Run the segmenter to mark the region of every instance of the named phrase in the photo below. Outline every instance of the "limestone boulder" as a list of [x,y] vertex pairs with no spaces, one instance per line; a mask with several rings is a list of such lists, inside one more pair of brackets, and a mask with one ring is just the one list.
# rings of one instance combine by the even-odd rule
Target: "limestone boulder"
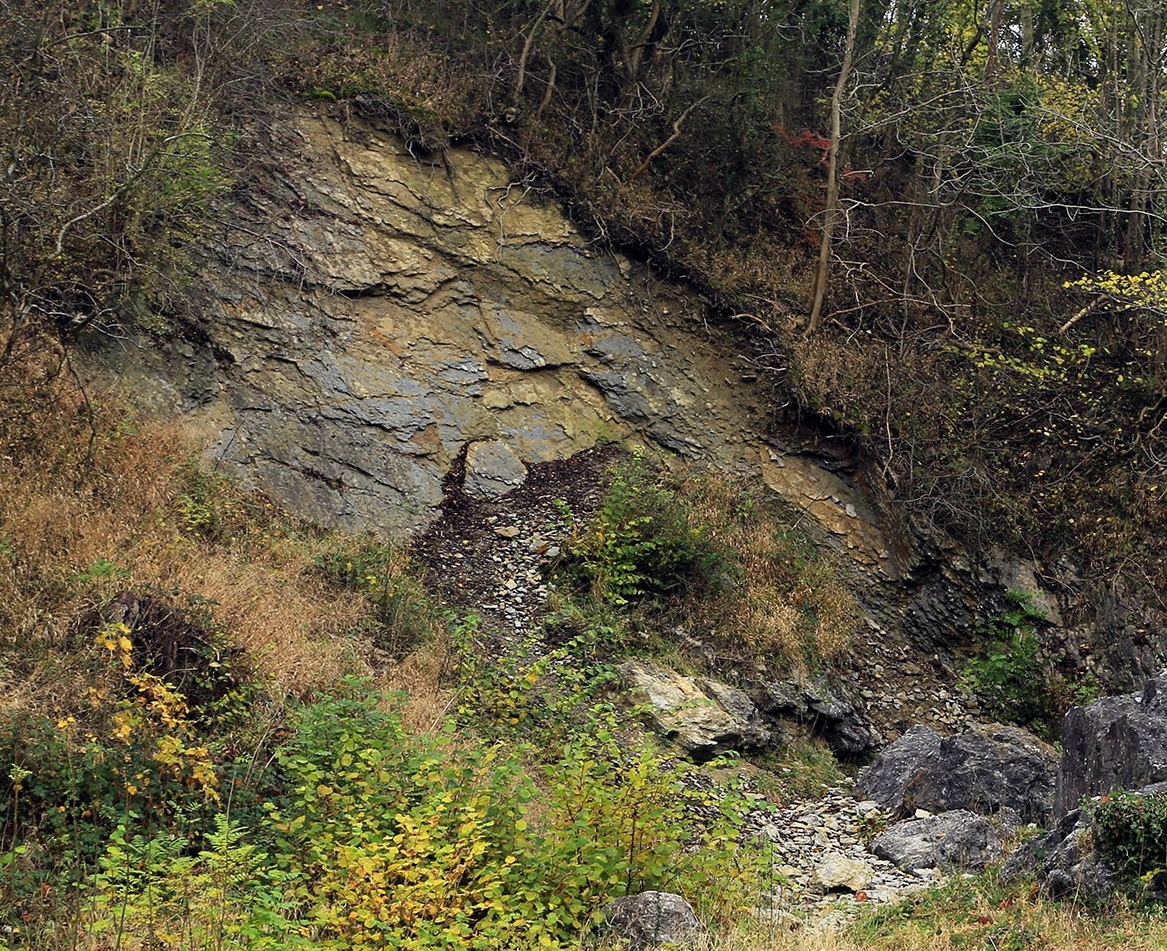
[[701,933],[700,923],[688,901],[676,894],[656,891],[647,891],[637,894],[623,897],[610,902],[602,911],[605,928],[612,936],[626,942],[629,951],[648,951],[666,944],[675,947],[692,947]]
[[890,745],[856,778],[856,796],[876,801],[901,817],[911,816],[918,808],[937,813],[963,808],[988,817],[1006,810],[1027,822],[1047,823],[1053,812],[1058,757],[1053,748],[1018,727],[992,724],[979,726],[946,738],[923,726],[916,726]]
[[634,701],[647,705],[651,727],[676,743],[694,759],[700,761],[730,749],[751,749],[765,746],[771,738],[759,712],[744,692],[728,685],[705,679],[699,680],[683,676],[662,666],[639,660],[629,660],[619,665],[619,672]]
[[1112,893],[1116,884],[1115,876],[1097,851],[1092,820],[1088,812],[1082,809],[1075,809],[1062,816],[1047,833],[1024,844],[1002,865],[1002,877],[1009,879],[1022,875],[1033,875],[1044,893],[1053,898],[1068,898],[1077,897],[1093,900],[1101,899]]
[[861,860],[837,853],[827,853],[819,861],[815,868],[814,880],[826,890],[844,890],[855,892],[865,889],[871,882],[874,876],[874,870],[869,864]]
[[1107,697],[1085,706],[1071,708],[1063,722],[1062,742],[1063,752],[1057,786],[1056,809],[1058,817],[1070,814],[1083,797],[1109,793],[1117,789],[1133,790],[1167,779],[1167,676],[1166,672],[1149,681],[1141,693]]
[[872,843],[872,852],[907,871],[922,868],[962,869],[979,869],[1003,856],[1004,850],[999,834],[989,820],[968,810],[954,810],[940,814],[896,823],[879,835]]
[[522,484],[527,474],[526,466],[504,441],[492,440],[473,443],[467,449],[463,484],[465,493],[473,499],[496,499],[505,496]]

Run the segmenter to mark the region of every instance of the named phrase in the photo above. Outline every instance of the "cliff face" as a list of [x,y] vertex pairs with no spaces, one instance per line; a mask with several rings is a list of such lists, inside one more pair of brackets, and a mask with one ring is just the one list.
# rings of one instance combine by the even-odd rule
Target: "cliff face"
[[[769,379],[755,345],[714,324],[700,295],[664,281],[643,265],[591,243],[552,205],[542,202],[498,161],[465,150],[426,156],[359,120],[299,111],[272,122],[215,247],[205,276],[204,341],[130,353],[120,368],[157,402],[182,412],[206,443],[208,461],[321,523],[392,533],[416,531],[436,517],[448,473],[467,470],[478,493],[502,492],[521,481],[526,464],[565,458],[606,440],[655,445],[737,475],[760,477],[853,558],[873,628],[916,641],[931,654],[965,638],[1005,585],[1041,589],[1037,573],[1008,559],[975,563],[952,549],[925,554],[884,516],[864,465],[828,436],[783,430],[775,409],[787,400]],[[1101,637],[1120,644],[1126,677],[1136,678],[1151,668],[1157,647],[1138,644],[1121,608],[1102,614],[1084,607],[1081,590],[1063,589],[1087,660]]]
[[210,439],[208,459],[323,523],[393,532],[412,531],[431,521],[442,498],[442,480],[467,451],[521,479],[515,460],[528,463],[566,458],[601,441],[655,444],[687,459],[704,459],[731,473],[762,475],[775,490],[812,514],[864,563],[894,576],[905,569],[904,553],[882,528],[875,509],[847,476],[813,463],[820,455],[846,471],[837,449],[824,444],[787,450],[788,438],[771,424],[775,402],[781,399],[737,342],[710,326],[701,297],[661,280],[641,264],[593,245],[553,206],[539,201],[498,162],[464,150],[426,159],[413,156],[406,145],[365,125],[300,112],[271,126],[270,147],[214,252],[219,261],[207,274],[204,346],[186,346],[180,357],[146,354],[149,376],[167,381],[158,396],[182,408]]

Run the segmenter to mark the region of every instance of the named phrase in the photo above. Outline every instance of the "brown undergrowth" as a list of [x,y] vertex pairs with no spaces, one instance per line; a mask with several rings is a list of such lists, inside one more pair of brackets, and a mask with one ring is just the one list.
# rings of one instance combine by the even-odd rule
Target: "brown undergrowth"
[[228,481],[201,474],[175,425],[144,420],[125,408],[113,392],[87,392],[68,374],[18,393],[22,401],[36,404],[34,412],[16,412],[11,399],[0,421],[0,521],[0,675],[5,709],[37,705],[64,714],[84,692],[85,670],[72,659],[93,649],[90,618],[122,590],[142,591],[184,610],[207,614],[245,656],[262,684],[275,696],[305,696],[345,674],[373,671],[367,649],[354,636],[371,612],[367,597],[328,583],[315,566],[326,539],[265,500],[247,497]]
[[839,565],[793,524],[772,500],[733,478],[690,470],[680,476],[679,493],[690,507],[690,522],[701,527],[717,550],[725,552],[725,577],[711,596],[686,599],[683,608],[687,627],[707,640],[717,656],[714,663],[772,665],[799,674],[830,661],[848,648],[860,616]]

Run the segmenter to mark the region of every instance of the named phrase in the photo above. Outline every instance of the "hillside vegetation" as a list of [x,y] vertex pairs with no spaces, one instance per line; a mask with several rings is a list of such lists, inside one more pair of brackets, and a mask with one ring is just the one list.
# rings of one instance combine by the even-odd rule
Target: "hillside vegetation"
[[[67,334],[131,322],[159,330],[176,327],[193,290],[185,278],[201,232],[226,224],[215,202],[249,181],[248,130],[281,97],[312,98],[401,134],[418,154],[439,154],[453,143],[480,145],[509,157],[523,186],[560,200],[602,240],[632,249],[706,289],[729,318],[766,331],[759,350],[794,397],[775,413],[834,425],[881,466],[887,492],[919,532],[938,527],[974,542],[1003,541],[1051,559],[1067,547],[1153,587],[1162,536],[1163,307],[1158,270],[1162,215],[1159,175],[1162,10],[1092,4],[896,3],[862,5],[852,29],[842,3],[660,0],[443,3],[223,3],[29,4],[8,1],[1,120],[7,157],[1,218],[4,326],[42,325]],[[816,282],[824,302],[807,337]],[[851,66],[839,80],[850,36]]]
[[[824,936],[754,921],[747,913],[774,873],[740,826],[750,799],[740,779],[717,788],[636,734],[610,703],[611,662],[624,650],[666,651],[660,632],[684,619],[791,670],[842,649],[855,611],[833,565],[777,513],[722,485],[640,469],[617,471],[598,513],[578,513],[549,652],[484,666],[475,617],[437,601],[399,545],[318,530],[197,465],[176,430],[130,412],[123,394],[81,387],[70,356],[80,335],[198,336],[196,275],[208,233],[231,224],[230,203],[253,182],[248,147],[267,113],[294,99],[365,117],[432,159],[457,143],[504,154],[524,186],[563,202],[600,242],[616,242],[703,288],[726,319],[746,324],[785,401],[774,413],[832,429],[878,465],[884,494],[917,530],[1012,546],[1155,587],[1163,548],[1164,308],[1159,278],[1163,10],[1088,4],[761,3],[756,0],[506,0],[299,4],[258,0],[0,3],[0,656],[0,947],[43,949],[573,947],[588,939],[607,898],[652,886],[685,892],[711,928],[710,945],[731,948],[1155,948],[1167,944],[1162,918],[1122,902],[1101,911],[1049,904],[1025,886],[965,879]],[[775,796],[811,794],[839,776],[816,749],[793,752]],[[673,590],[692,566],[721,586]]]

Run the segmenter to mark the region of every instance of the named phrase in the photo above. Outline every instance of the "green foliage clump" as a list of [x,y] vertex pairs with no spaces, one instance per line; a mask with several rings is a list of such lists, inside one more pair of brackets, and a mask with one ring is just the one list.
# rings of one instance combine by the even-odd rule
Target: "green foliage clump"
[[616,628],[594,624],[550,649],[541,644],[538,635],[512,649],[489,665],[482,665],[483,647],[478,643],[476,618],[472,616],[451,628],[451,637],[458,665],[459,702],[456,713],[461,721],[474,723],[475,728],[494,736],[517,737],[548,752],[557,753],[575,732],[584,727],[583,719],[608,686],[619,678],[609,656],[621,644]]
[[1037,634],[1038,625],[1046,621],[1045,613],[1033,603],[1031,594],[1023,590],[1011,589],[1004,594],[1011,607],[988,622],[980,632],[988,643],[986,654],[967,661],[961,683],[983,700],[987,713],[1001,720],[1028,728],[1052,743],[1060,739],[1061,721],[1068,708],[1075,703],[1088,702],[1097,697],[1097,685],[1088,677],[1071,681],[1058,671],[1052,659],[1048,657]]
[[0,716],[0,761],[9,765],[0,787],[9,806],[0,823],[0,876],[3,880],[0,914],[13,919],[36,919],[40,907],[52,902],[57,889],[76,888],[86,880],[108,837],[119,825],[130,823],[143,832],[166,830],[176,834],[196,827],[219,808],[221,799],[217,769],[211,751],[194,727],[186,701],[160,677],[132,670],[131,644],[125,624],[108,625],[97,635],[98,647],[107,652],[110,665],[123,672],[120,689],[92,689],[89,698],[94,713],[88,723],[71,716],[55,721],[32,712]]
[[[614,738],[612,711],[597,707],[593,728],[566,746],[557,760],[532,777],[513,749],[461,737],[452,727],[432,737],[406,736],[396,712],[379,708],[377,697],[355,691],[316,703],[298,714],[293,736],[276,758],[283,794],[271,808],[280,870],[324,947],[481,948],[567,946],[597,919],[598,910],[609,897],[648,887],[681,889],[705,907],[740,900],[746,866],[736,864],[731,807],[700,833],[686,820],[680,768],[649,752],[624,754]],[[691,850],[702,835],[724,842],[718,849]]]
[[573,520],[570,541],[554,575],[562,582],[588,592],[595,600],[619,606],[648,599],[659,599],[682,588],[701,589],[715,586],[723,556],[710,542],[704,526],[692,523],[690,507],[678,493],[664,485],[644,455],[635,455],[612,469],[612,480],[597,514],[583,525]]
[[990,642],[985,656],[969,659],[964,671],[964,681],[983,701],[989,714],[1025,726],[1046,722],[1051,714],[1048,691],[1039,689],[1046,679],[1041,655],[1041,645],[1036,633],[1037,625],[1045,621],[1045,614],[1033,604],[1029,593],[1011,588],[1004,596],[1012,607],[993,618],[984,626],[981,633]]
[[1094,807],[1093,815],[1099,850],[1122,881],[1144,898],[1163,897],[1167,883],[1167,793],[1144,796],[1121,791],[1105,797]]
[[291,903],[284,896],[284,877],[267,852],[247,840],[243,827],[218,812],[201,849],[182,833],[169,832],[147,835],[129,832],[125,824],[118,825],[100,859],[94,887],[81,913],[89,936],[134,948],[139,940],[151,941],[153,947],[181,949],[185,951],[215,951],[228,947],[267,951],[315,947],[302,933]]
[[238,484],[221,474],[202,470],[194,460],[180,469],[179,490],[174,502],[180,530],[186,535],[208,542],[223,542],[247,530],[262,503],[258,499],[243,492]]

